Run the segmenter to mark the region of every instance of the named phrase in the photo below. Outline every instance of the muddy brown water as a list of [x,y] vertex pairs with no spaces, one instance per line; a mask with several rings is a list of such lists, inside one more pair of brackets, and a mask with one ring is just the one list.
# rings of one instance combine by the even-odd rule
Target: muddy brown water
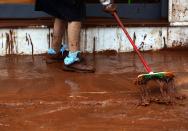
[[[157,130],[172,131],[188,131],[188,100],[179,101],[178,104],[172,105],[164,105],[153,103],[146,107],[141,106],[137,106],[140,97],[138,88],[134,85],[134,81],[138,74],[145,72],[145,71],[137,56],[133,53],[114,54],[108,53],[106,54],[97,54],[95,62],[96,73],[92,74],[85,74],[65,72],[61,69],[61,63],[46,65],[45,61],[43,60],[44,56],[34,56],[34,62],[32,56],[12,56],[0,57],[0,131],[86,131],[105,131],[153,131]],[[188,96],[188,50],[179,51],[161,51],[144,53],[144,56],[154,71],[173,71],[176,76],[176,86],[179,92]],[[92,56],[88,54],[87,59],[88,63],[93,64]]]

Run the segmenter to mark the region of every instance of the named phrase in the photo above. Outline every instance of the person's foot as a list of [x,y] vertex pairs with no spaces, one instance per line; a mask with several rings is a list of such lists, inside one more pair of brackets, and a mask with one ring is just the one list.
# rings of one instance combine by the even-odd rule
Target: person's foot
[[56,55],[57,53],[53,48],[49,48],[47,52],[48,55]]
[[77,62],[80,62],[81,60],[80,55],[80,51],[73,52],[69,51],[69,53],[64,60],[65,67],[66,66],[68,66],[73,64]]
[[65,50],[64,47],[62,47],[59,52],[56,52],[53,48],[49,48],[47,52],[46,59],[46,63],[49,64],[57,62],[63,62],[63,61],[67,55],[68,53],[69,52]]
[[63,68],[64,71],[72,72],[85,73],[94,73],[95,71],[95,66],[94,68],[91,64],[90,66],[83,57],[81,57],[80,51],[75,51],[77,52],[69,52],[68,56],[64,59],[64,63]]

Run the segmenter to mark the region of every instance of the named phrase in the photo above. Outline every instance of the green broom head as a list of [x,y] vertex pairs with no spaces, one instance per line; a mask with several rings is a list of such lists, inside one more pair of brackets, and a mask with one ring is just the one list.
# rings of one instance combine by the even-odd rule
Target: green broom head
[[154,72],[156,73],[151,72],[153,73],[143,74],[139,75],[137,79],[138,84],[146,84],[148,81],[153,80],[159,80],[169,82],[167,81],[174,80],[172,79],[176,76],[171,72]]

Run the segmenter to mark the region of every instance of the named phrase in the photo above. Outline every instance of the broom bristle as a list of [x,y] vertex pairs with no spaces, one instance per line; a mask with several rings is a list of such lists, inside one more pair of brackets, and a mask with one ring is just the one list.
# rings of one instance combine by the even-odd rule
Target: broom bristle
[[160,80],[169,80],[174,78],[176,76],[171,72],[156,72],[154,73],[142,74],[138,76],[137,81],[139,81],[137,82],[141,84],[146,82],[150,80],[157,80],[155,79]]

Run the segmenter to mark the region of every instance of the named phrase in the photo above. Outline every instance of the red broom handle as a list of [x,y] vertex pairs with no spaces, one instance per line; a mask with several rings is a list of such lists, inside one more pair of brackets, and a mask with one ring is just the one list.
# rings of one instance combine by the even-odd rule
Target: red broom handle
[[119,25],[122,29],[129,40],[132,45],[134,49],[138,55],[145,68],[148,73],[152,72],[151,68],[149,67],[146,61],[141,54],[138,49],[134,42],[125,28],[122,22],[116,12],[113,12],[112,14],[118,23]]

